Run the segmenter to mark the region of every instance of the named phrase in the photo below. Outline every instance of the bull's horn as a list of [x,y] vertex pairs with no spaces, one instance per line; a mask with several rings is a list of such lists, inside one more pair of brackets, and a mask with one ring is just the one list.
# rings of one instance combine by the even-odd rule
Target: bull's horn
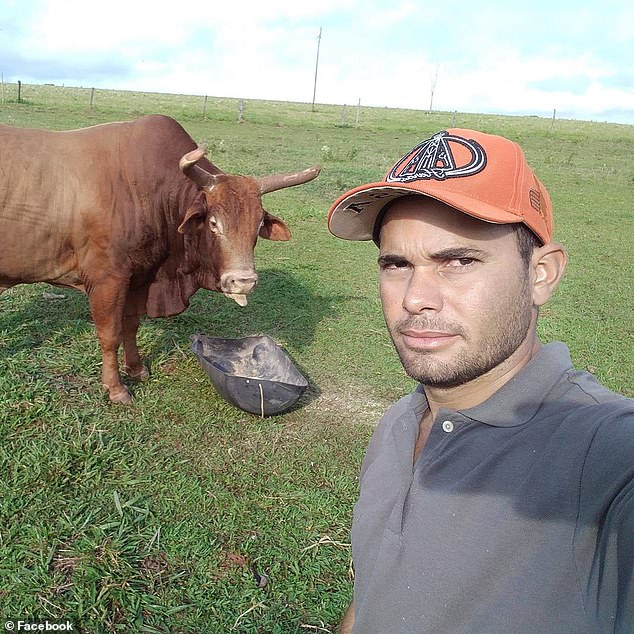
[[205,154],[207,150],[205,145],[199,145],[196,149],[191,151],[183,156],[180,160],[179,167],[183,174],[201,187],[206,188],[213,187],[216,181],[216,177],[198,165],[197,163]]
[[254,179],[258,184],[260,188],[260,193],[263,194],[289,187],[305,183],[317,177],[321,169],[319,166],[315,166],[298,172],[260,177]]

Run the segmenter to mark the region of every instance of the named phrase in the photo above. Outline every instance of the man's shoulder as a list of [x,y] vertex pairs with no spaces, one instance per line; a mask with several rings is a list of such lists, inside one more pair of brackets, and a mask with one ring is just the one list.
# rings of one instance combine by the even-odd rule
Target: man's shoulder
[[575,442],[583,453],[583,489],[591,492],[591,497],[598,499],[602,497],[601,492],[625,486],[630,487],[634,479],[634,400],[609,389],[600,383],[593,375],[583,371],[569,370],[562,379],[558,389],[551,396],[551,406],[555,407],[554,413],[560,420],[566,433],[575,438]]
[[587,372],[571,369],[565,372],[546,399],[545,413],[554,415],[561,420],[573,421],[577,429],[585,428],[591,434],[606,434],[606,441],[612,438],[612,443],[616,443],[624,436],[628,439],[634,438],[634,400],[612,390],[600,383],[595,376]]
[[585,404],[589,406],[598,405],[606,405],[608,410],[613,406],[617,409],[621,409],[634,411],[634,400],[610,389],[598,381],[596,377],[588,372],[572,369],[564,374],[564,379],[568,387],[579,402],[580,405]]

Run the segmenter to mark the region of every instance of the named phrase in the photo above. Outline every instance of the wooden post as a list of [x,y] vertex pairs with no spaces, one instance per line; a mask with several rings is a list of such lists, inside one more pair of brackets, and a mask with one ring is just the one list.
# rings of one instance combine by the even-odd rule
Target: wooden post
[[438,66],[436,66],[435,74],[431,82],[430,100],[429,111],[431,113],[433,109],[433,100],[437,81],[438,77]]
[[244,103],[242,97],[239,101],[238,106],[238,121],[239,123],[243,123],[244,105]]
[[345,122],[346,104],[344,104],[341,111],[340,122],[340,126],[344,126]]
[[21,82],[22,81],[18,80],[18,103],[21,103]]
[[361,99],[359,98],[357,107],[355,123],[355,127],[357,127],[358,129],[359,123],[360,111]]
[[317,83],[317,79],[319,60],[320,45],[322,34],[322,27],[320,27],[318,38],[316,61],[314,79],[314,87],[312,103],[312,111],[315,112],[315,104]]
[[94,99],[94,95],[95,91],[94,86],[92,89],[91,87],[90,102],[90,107],[91,111],[93,109]]
[[206,94],[204,98],[203,113],[203,119],[206,119],[207,107],[208,97]]
[[551,122],[551,128],[550,126],[551,131],[553,130],[556,116],[556,109],[553,109],[553,116]]

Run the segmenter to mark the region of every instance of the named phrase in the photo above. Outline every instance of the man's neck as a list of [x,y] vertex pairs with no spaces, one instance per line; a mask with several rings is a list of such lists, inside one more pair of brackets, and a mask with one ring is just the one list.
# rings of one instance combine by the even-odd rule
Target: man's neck
[[513,354],[500,364],[485,374],[467,383],[454,387],[449,388],[425,387],[425,392],[429,406],[429,412],[433,421],[441,408],[456,410],[462,410],[474,407],[485,401],[489,398],[506,383],[523,369],[542,346],[534,331],[532,335],[527,337]]

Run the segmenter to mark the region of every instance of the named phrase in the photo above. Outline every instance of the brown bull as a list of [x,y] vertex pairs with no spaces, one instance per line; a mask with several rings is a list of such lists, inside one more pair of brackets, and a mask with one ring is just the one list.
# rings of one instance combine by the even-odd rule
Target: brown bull
[[58,132],[0,126],[0,292],[17,284],[43,282],[86,292],[102,352],[102,382],[113,402],[129,402],[132,398],[120,379],[117,354],[122,343],[124,367],[131,378],[146,378],[148,373],[137,350],[136,336],[141,316],[165,317],[184,312],[192,295],[200,288],[222,292],[242,305],[257,282],[253,251],[258,236],[273,240],[288,240],[291,235],[285,223],[262,209],[261,194],[310,181],[318,175],[319,167],[295,173],[257,178],[226,174],[204,158],[205,149],[198,146],[177,122],[166,116],[150,115],[131,122],[111,123],[78,130]]

